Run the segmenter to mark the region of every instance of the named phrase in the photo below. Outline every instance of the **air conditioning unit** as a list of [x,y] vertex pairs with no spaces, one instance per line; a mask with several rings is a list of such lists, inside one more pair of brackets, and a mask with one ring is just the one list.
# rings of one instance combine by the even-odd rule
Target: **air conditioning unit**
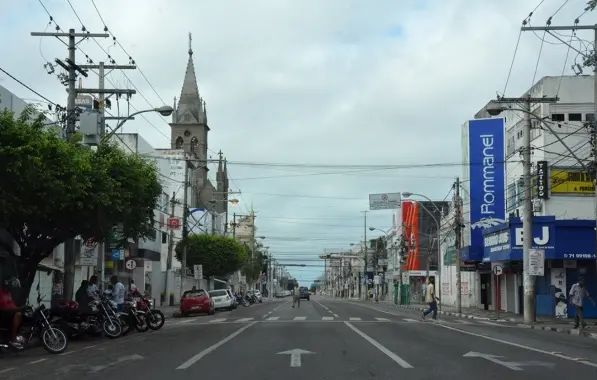
[[539,199],[533,199],[532,203],[533,205],[533,212],[541,212],[542,210],[543,202]]

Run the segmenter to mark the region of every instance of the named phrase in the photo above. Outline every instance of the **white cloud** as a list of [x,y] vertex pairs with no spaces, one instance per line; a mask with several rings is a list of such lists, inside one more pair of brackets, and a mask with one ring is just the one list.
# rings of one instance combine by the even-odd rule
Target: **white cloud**
[[[161,105],[160,97],[169,104],[179,94],[187,58],[187,32],[192,31],[194,56],[201,94],[206,98],[211,131],[208,145],[214,151],[222,149],[231,161],[292,162],[304,163],[405,164],[460,161],[460,125],[503,88],[521,23],[536,4],[512,0],[390,1],[327,0],[323,1],[260,0],[256,1],[135,1],[95,0],[106,23],[141,68],[161,97],[156,95],[138,72],[126,72],[152,105]],[[367,208],[366,194],[373,192],[414,190],[443,200],[459,167],[436,170],[385,171],[346,175],[292,177],[237,181],[246,203],[252,200],[260,215],[260,233],[271,236],[270,250],[318,252],[323,248],[342,248],[362,236],[360,211]],[[4,42],[0,66],[56,102],[65,104],[65,92],[57,80],[42,69],[45,60],[66,56],[66,48],[55,39],[30,37],[30,31],[43,31],[49,18],[36,0],[5,3],[0,26]],[[507,95],[518,96],[531,85],[540,42],[533,33],[523,33]],[[148,116],[159,132],[140,119],[126,124],[126,131],[139,130],[154,146],[168,146],[169,127],[160,117]],[[545,43],[537,77],[561,74],[567,48]],[[335,171],[331,169],[272,170],[230,165],[232,178],[248,178]],[[63,29],[82,28],[65,0],[45,0],[46,6]],[[71,1],[88,29],[99,33],[104,26],[88,0]],[[571,1],[554,17],[553,24],[571,24],[584,8],[584,0]],[[560,0],[545,1],[532,18],[532,24],[541,25],[562,4]],[[335,224],[339,227],[284,223],[279,220],[266,217],[343,217],[352,219],[301,220],[321,224]],[[250,192],[335,196],[363,199],[359,201],[266,196]],[[99,42],[119,64],[128,63],[128,56],[107,39]],[[81,43],[80,47],[96,61],[108,59],[92,40]],[[6,77],[0,76],[0,83],[24,98],[36,97]],[[371,213],[369,222],[378,228],[392,225],[389,213]],[[117,86],[126,86],[127,80],[117,71],[110,78]],[[149,107],[139,95],[131,102],[139,109]],[[595,24],[594,13],[583,17],[583,23]],[[290,238],[306,238],[305,242],[285,241]],[[93,86],[94,76],[84,82]]]

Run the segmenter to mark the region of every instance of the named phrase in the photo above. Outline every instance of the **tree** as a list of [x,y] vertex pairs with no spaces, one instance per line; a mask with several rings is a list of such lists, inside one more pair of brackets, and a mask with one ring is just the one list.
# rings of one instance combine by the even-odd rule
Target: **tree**
[[203,272],[205,276],[224,276],[239,269],[246,260],[247,257],[244,248],[234,239],[227,237],[216,235],[191,235],[184,241],[179,241],[176,246],[176,258],[182,262],[182,252],[183,246],[186,242],[187,248],[187,266],[199,265],[203,265]]
[[259,278],[263,270],[264,265],[267,265],[267,256],[260,250],[260,247],[256,247],[256,249],[252,251],[250,247],[245,243],[244,249],[247,259],[241,268],[241,273],[246,277],[248,282],[251,283]]
[[135,155],[128,155],[114,145],[104,144],[95,152],[74,139],[67,141],[63,139],[53,130],[45,127],[43,115],[36,114],[32,108],[27,108],[17,117],[8,110],[0,111],[0,212],[0,229],[5,231],[20,248],[15,252],[10,241],[0,241],[1,247],[15,259],[23,290],[19,302],[27,298],[40,261],[52,254],[55,247],[69,239],[79,236],[97,241],[106,241],[114,225],[121,225],[126,237],[146,237],[153,227],[153,213],[162,190],[155,164]]

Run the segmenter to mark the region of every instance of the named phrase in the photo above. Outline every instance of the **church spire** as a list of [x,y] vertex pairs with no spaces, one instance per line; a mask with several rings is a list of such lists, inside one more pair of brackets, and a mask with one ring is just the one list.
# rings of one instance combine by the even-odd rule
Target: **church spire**
[[183,85],[177,109],[177,122],[183,124],[194,124],[205,123],[205,116],[203,108],[203,103],[200,96],[198,88],[193,59],[192,40],[192,36],[189,32],[189,45],[187,66],[183,82]]

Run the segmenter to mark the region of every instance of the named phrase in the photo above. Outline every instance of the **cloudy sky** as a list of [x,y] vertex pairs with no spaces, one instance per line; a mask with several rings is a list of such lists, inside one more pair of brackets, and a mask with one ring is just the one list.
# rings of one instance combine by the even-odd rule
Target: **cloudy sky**
[[[207,102],[210,128],[209,148],[214,159],[219,149],[228,157],[232,190],[242,190],[241,203],[232,210],[245,214],[253,203],[259,230],[271,252],[283,263],[306,263],[305,268],[288,268],[306,286],[324,269],[315,259],[324,249],[341,250],[363,238],[362,210],[367,210],[369,193],[412,191],[443,201],[461,167],[380,169],[374,165],[411,165],[460,162],[460,126],[499,92],[503,93],[522,21],[539,4],[530,24],[540,26],[553,14],[553,24],[569,25],[583,12],[586,0],[480,0],[371,0],[367,1],[349,0],[168,0],[95,0],[96,11],[93,0],[71,0],[75,13],[66,0],[0,0],[0,34],[3,38],[0,66],[54,102],[65,105],[66,93],[56,76],[47,74],[43,64],[68,55],[65,46],[55,38],[30,37],[32,31],[53,31],[43,4],[61,28],[102,32],[105,25],[126,51],[108,38],[80,42],[77,62],[84,63],[86,54],[96,62],[109,60],[107,53],[119,64],[127,64],[131,54],[141,70],[111,73],[110,80],[120,88],[134,85],[143,96],[135,95],[130,103],[139,110],[170,103],[179,95],[187,59],[188,33],[192,31],[194,56],[200,92]],[[522,36],[505,95],[519,96],[537,79],[545,75],[560,76],[564,67],[567,48],[548,36],[539,57],[542,33],[525,32]],[[152,115],[126,123],[125,132],[138,132],[156,148],[169,147],[169,127],[166,119]],[[40,98],[0,72],[0,84],[28,101]],[[391,212],[369,212],[369,225],[381,229],[391,228]],[[580,17],[583,24],[596,24],[595,12]],[[97,78],[92,75],[83,84],[95,87]],[[570,73],[571,54],[564,73]],[[126,112],[126,102],[120,102],[121,112]]]

